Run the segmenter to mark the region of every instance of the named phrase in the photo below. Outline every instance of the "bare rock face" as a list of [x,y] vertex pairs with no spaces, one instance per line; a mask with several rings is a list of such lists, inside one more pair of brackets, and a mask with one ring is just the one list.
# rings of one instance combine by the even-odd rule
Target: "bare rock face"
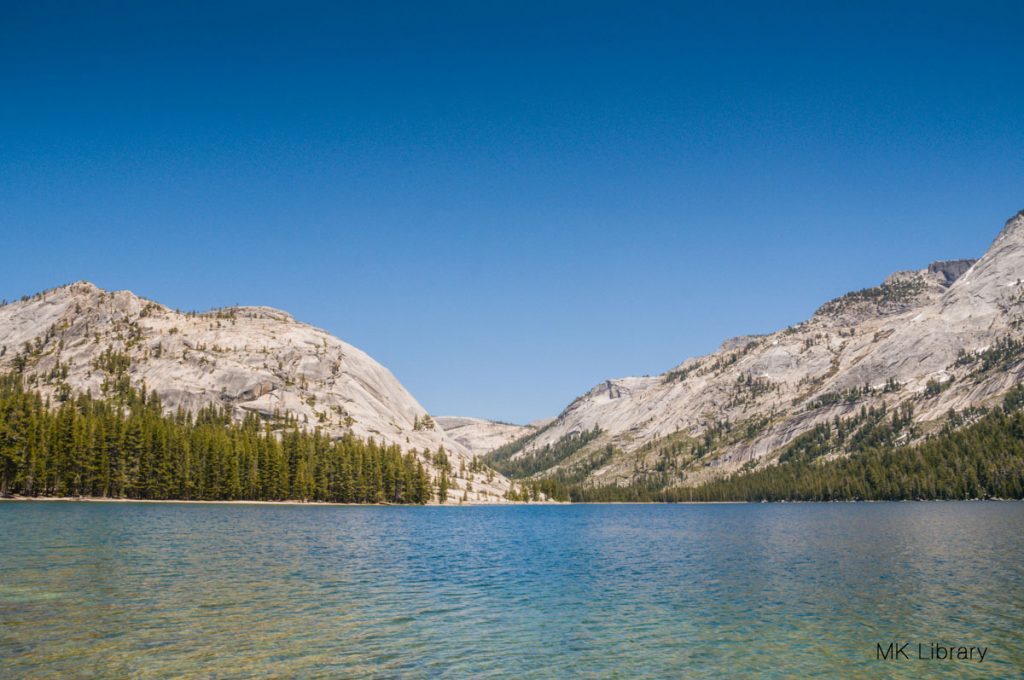
[[[21,369],[29,383],[55,400],[86,391],[97,397],[113,389],[115,381],[127,379],[132,386],[157,392],[168,414],[180,409],[192,412],[207,406],[223,406],[239,419],[251,411],[268,420],[285,414],[295,417],[303,427],[318,428],[335,437],[350,433],[423,453],[444,447],[456,470],[473,457],[469,449],[445,432],[388,370],[362,351],[317,328],[295,321],[288,313],[265,307],[233,307],[202,313],[182,313],[124,291],[108,292],[80,281],[0,307],[0,370]],[[499,475],[475,476],[479,479],[453,480],[450,498],[472,502],[502,500],[510,483]]]
[[466,448],[472,456],[482,456],[495,449],[510,443],[533,432],[535,428],[528,425],[518,425],[475,418],[450,416],[441,416],[434,419],[448,436]]
[[977,261],[972,259],[960,259],[962,260],[941,261],[932,263],[928,267],[928,274],[941,276],[946,286],[951,285],[971,267]]
[[1010,220],[982,259],[937,262],[922,270],[895,273],[879,286],[854,292],[824,304],[809,320],[766,336],[747,336],[727,341],[712,355],[690,359],[659,376],[607,380],[571,403],[555,422],[537,432],[514,457],[524,457],[598,427],[602,435],[538,475],[586,470],[586,484],[601,485],[657,480],[667,484],[691,484],[726,473],[773,464],[795,438],[823,422],[856,417],[864,408],[912,409],[914,427],[908,427],[903,443],[909,443],[942,426],[951,410],[966,413],[992,404],[1008,389],[1020,383],[1024,371],[1024,211]]

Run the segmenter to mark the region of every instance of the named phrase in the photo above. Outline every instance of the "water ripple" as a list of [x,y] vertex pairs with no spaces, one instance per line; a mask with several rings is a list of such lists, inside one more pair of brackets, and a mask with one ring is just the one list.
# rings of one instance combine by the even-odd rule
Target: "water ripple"
[[[7,677],[278,677],[489,678],[837,677],[1010,676],[1024,669],[1024,503],[394,508],[58,503],[0,503],[0,675]],[[892,640],[989,646],[985,665],[878,665],[874,643]]]

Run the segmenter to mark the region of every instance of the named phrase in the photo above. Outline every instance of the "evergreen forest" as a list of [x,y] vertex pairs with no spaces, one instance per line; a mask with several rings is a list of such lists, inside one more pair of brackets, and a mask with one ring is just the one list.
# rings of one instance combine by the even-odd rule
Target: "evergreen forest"
[[79,395],[52,406],[36,392],[26,389],[19,374],[0,376],[0,491],[3,495],[54,496],[83,496],[137,499],[224,500],[293,500],[359,503],[426,503],[438,494],[425,467],[414,452],[348,436],[333,440],[317,431],[304,430],[294,419],[283,417],[265,421],[253,413],[235,423],[224,408],[206,408],[193,415],[183,412],[166,416],[156,394],[126,386],[108,400]]

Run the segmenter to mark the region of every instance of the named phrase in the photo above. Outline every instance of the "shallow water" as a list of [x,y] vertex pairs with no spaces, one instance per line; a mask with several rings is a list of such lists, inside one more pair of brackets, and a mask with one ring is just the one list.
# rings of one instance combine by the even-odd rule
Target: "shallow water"
[[[923,677],[1019,676],[1024,664],[1024,503],[912,503],[760,505],[623,505],[444,508],[144,504],[138,503],[0,502],[0,675],[7,677],[623,677]],[[920,661],[917,643],[988,646],[985,662]],[[875,644],[912,641],[910,661],[877,661]]]

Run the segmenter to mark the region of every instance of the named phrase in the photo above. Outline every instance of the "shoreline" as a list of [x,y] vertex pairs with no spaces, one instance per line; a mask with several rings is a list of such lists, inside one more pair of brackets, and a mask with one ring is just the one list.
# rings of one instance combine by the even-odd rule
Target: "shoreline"
[[974,502],[1020,502],[1024,499],[1007,498],[884,500],[791,501],[681,501],[675,502],[653,501],[623,501],[579,502],[541,501],[532,502],[512,501],[497,503],[432,503],[422,504],[368,503],[351,503],[291,500],[277,501],[243,500],[138,499],[101,497],[85,497],[25,496],[16,495],[0,498],[0,503],[7,502],[114,503],[166,504],[222,505],[291,506],[316,507],[430,507],[437,508],[527,506],[568,506],[609,505],[613,506],[628,505],[655,506],[688,505],[775,505],[798,504],[883,503]]
[[572,505],[572,503],[551,501],[524,502],[520,501],[509,501],[498,503],[485,503],[475,502],[439,504],[435,502],[423,504],[379,503],[351,503],[316,501],[286,500],[278,501],[246,500],[156,499],[140,499],[84,496],[80,497],[56,496],[28,496],[15,495],[0,498],[0,503],[10,502],[123,503],[220,505],[248,505],[324,507],[497,507],[509,505]]

